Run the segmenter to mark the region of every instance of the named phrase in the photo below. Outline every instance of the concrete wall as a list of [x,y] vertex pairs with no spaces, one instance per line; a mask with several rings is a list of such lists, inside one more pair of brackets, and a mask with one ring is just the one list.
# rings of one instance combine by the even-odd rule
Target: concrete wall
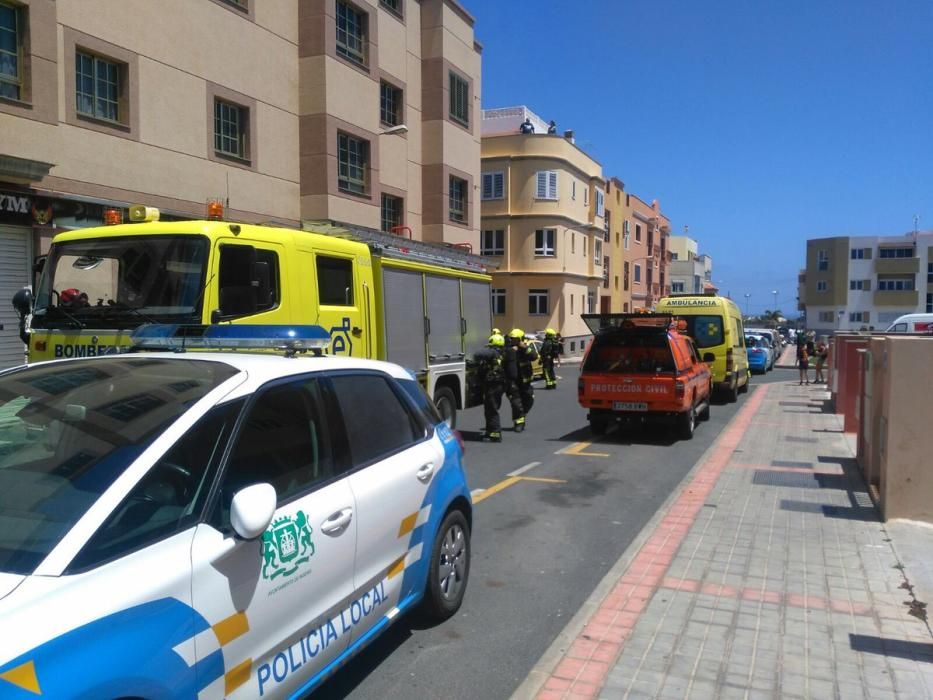
[[933,384],[933,340],[925,338],[898,338],[889,336],[872,347],[872,361],[874,370],[883,375],[879,382],[882,390],[881,402],[876,401],[872,409],[878,412],[878,448],[882,513],[885,519],[903,518],[933,523],[933,432],[930,428],[930,388]]

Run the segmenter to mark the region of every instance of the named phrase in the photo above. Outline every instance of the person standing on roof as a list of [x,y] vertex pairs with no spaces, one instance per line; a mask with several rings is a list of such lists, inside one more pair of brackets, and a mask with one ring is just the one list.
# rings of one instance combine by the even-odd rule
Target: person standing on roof
[[551,390],[556,389],[557,380],[554,368],[557,359],[559,355],[559,345],[556,331],[551,328],[547,328],[545,334],[545,338],[542,344],[540,352],[542,363],[546,390]]
[[534,126],[529,117],[526,117],[520,126],[520,134],[534,134],[535,130]]
[[502,441],[499,411],[503,394],[505,389],[505,376],[502,356],[505,344],[504,337],[495,330],[488,340],[487,347],[473,355],[477,363],[483,398],[485,426],[481,436],[483,441],[498,442]]
[[548,125],[547,134],[552,135],[556,135],[557,131],[557,126],[555,121],[551,120]]

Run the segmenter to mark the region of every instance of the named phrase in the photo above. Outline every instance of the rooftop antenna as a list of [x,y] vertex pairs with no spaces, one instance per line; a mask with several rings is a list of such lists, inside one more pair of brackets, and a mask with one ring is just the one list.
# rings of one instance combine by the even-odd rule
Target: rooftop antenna
[[918,226],[920,217],[919,214],[915,214],[913,218],[914,218],[914,236],[916,237],[918,234]]

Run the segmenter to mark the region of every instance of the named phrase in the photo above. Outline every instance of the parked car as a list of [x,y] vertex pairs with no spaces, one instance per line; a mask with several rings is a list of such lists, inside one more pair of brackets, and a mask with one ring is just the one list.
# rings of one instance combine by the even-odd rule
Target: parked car
[[774,348],[772,336],[768,333],[763,333],[756,331],[746,331],[746,338],[751,337],[758,339],[758,347],[766,352],[766,371],[772,371],[776,360],[776,352]]
[[542,345],[542,341],[536,337],[526,335],[525,340],[526,343],[536,351],[536,359],[532,361],[532,369],[533,371],[532,380],[543,379],[543,362],[540,355]]
[[899,317],[886,329],[885,333],[933,333],[933,314],[927,313],[921,314],[907,314]]
[[589,410],[588,417],[592,431],[596,434],[605,433],[611,423],[622,421],[666,420],[675,424],[681,439],[692,438],[697,419],[706,420],[709,416],[712,387],[712,373],[707,363],[714,360],[712,353],[701,360],[690,337],[672,328],[673,317],[669,314],[583,314],[582,318],[594,335],[584,359],[578,385],[578,398],[580,405]]
[[767,348],[763,346],[761,337],[753,335],[748,335],[745,337],[746,345],[746,350],[748,358],[749,369],[753,372],[764,374],[768,371],[769,365],[769,353]]
[[[462,445],[409,372],[391,363],[330,356],[306,358],[239,352],[147,352],[45,362],[0,372],[0,684],[2,697],[97,698],[275,698],[304,695],[407,611],[419,607],[430,619],[443,620],[459,609],[469,576],[472,505],[462,465]],[[180,343],[246,348],[251,333],[267,335],[280,326],[209,326],[202,337],[186,336]],[[330,335],[321,327],[296,327],[264,345],[292,353],[327,346]],[[172,330],[151,337],[153,344],[171,348]]]

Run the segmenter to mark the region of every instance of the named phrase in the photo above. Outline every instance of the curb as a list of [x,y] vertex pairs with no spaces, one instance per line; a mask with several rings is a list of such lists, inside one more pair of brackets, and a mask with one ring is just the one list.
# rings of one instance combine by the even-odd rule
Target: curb
[[[589,620],[630,566],[646,542],[655,532],[659,523],[667,516],[672,506],[681,495],[684,487],[706,463],[723,440],[729,426],[740,415],[741,409],[733,417],[710,446],[702,454],[636,536],[617,561],[600,581],[592,593],[532,668],[527,677],[511,695],[509,700],[534,700]],[[761,387],[750,386],[749,397]]]

